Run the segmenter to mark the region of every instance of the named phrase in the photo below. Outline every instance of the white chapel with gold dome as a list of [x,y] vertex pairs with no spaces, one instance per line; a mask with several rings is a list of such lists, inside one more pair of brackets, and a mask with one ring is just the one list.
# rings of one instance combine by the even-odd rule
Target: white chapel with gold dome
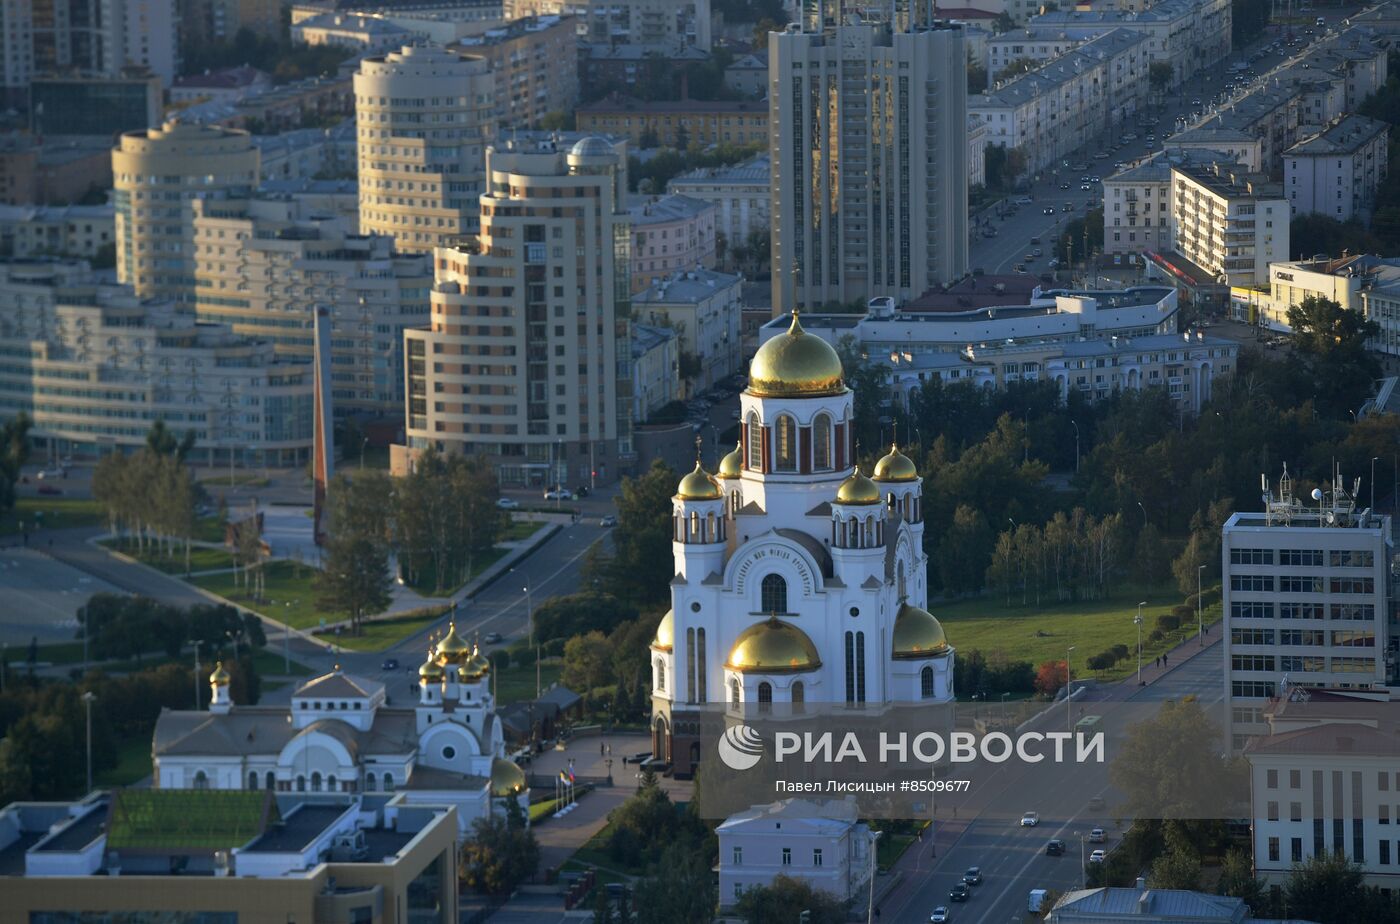
[[516,799],[523,808],[528,805],[528,783],[522,770],[504,756],[504,736],[496,716],[490,662],[451,626],[418,670],[419,690],[416,705],[391,706],[383,683],[335,670],[300,685],[285,706],[239,705],[230,696],[230,676],[220,663],[209,677],[211,692],[208,710],[163,710],[158,718],[153,741],[154,781],[158,788],[268,790],[281,793],[382,794],[405,804],[455,805],[461,836],[470,830],[472,820],[503,809],[504,800]]
[[867,475],[855,463],[852,398],[837,353],[824,339],[805,333],[795,312],[789,331],[765,342],[755,354],[740,405],[741,441],[711,476],[698,465],[681,480],[672,501],[672,540],[675,565],[670,604],[652,644],[653,754],[670,762],[679,776],[691,774],[702,757],[698,717],[701,706],[800,711],[802,703],[886,704],[952,701],[954,652],[936,618],[928,612],[920,478],[913,462],[892,446]]

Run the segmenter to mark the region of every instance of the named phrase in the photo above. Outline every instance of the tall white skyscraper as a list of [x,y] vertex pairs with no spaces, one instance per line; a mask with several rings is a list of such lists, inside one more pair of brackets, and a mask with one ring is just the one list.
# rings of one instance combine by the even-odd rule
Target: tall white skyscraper
[[802,25],[769,35],[773,237],[771,243],[774,312],[887,295],[906,300],[965,274],[968,260],[966,58],[961,28],[934,22],[925,7],[903,2],[892,5],[881,19],[857,18],[831,1],[805,5]]

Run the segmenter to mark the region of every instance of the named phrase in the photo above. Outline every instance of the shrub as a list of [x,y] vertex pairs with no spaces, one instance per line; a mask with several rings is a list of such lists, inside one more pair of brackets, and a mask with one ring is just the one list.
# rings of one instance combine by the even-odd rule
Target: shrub
[[1164,634],[1178,629],[1181,623],[1181,618],[1174,614],[1160,614],[1157,619],[1157,629]]
[[1130,653],[1129,647],[1125,644],[1118,644],[1113,646],[1112,653],[1117,660],[1121,660],[1127,658]]
[[1148,638],[1149,642],[1159,642],[1163,640],[1165,636],[1164,632],[1160,629],[1153,629]]
[[490,654],[490,659],[497,670],[503,670],[509,668],[511,661],[511,657],[510,652],[506,649],[495,649]]
[[562,657],[567,639],[559,638],[549,640],[542,645],[544,657]]
[[1178,625],[1195,619],[1196,613],[1194,607],[1183,605],[1178,605],[1172,608],[1172,615],[1176,617],[1178,621]]
[[1219,585],[1204,589],[1201,595],[1201,605],[1204,607],[1210,607],[1221,601],[1221,589]]

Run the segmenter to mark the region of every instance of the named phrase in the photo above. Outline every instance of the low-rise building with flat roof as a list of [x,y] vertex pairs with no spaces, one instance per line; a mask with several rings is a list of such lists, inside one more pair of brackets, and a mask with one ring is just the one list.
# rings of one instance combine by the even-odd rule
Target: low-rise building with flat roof
[[680,398],[680,366],[677,333],[670,328],[635,322],[632,327],[632,357],[634,417],[637,422],[644,422],[656,411]]
[[708,390],[734,374],[743,372],[740,327],[742,311],[742,277],[713,271],[702,267],[678,271],[657,281],[632,297],[633,315],[640,321],[672,328],[678,333],[680,351],[696,361],[699,367],[690,384],[698,391]]
[[667,184],[667,192],[711,203],[716,209],[716,233],[724,235],[729,249],[746,246],[749,235],[757,231],[766,233],[771,226],[771,160],[767,154],[760,154],[749,160],[729,166],[699,168],[676,176]]
[[1283,153],[1284,189],[1294,215],[1318,213],[1339,221],[1346,221],[1354,217],[1367,220],[1374,206],[1377,188],[1387,174],[1388,162],[1389,124],[1360,115],[1349,115],[1339,120],[1323,131],[1294,145]]
[[634,197],[629,205],[632,240],[631,287],[634,294],[679,270],[714,266],[716,257],[715,223],[716,209],[710,202],[672,194],[658,197]]

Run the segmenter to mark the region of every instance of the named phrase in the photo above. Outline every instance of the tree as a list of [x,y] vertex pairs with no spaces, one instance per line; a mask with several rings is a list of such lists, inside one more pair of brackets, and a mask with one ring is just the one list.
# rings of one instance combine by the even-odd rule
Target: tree
[[1035,692],[1047,697],[1054,697],[1067,681],[1067,661],[1062,660],[1056,661],[1045,661],[1037,668],[1034,682]]
[[778,874],[769,886],[761,886],[745,890],[736,905],[735,913],[749,924],[772,924],[805,920],[810,924],[844,924],[847,917],[847,906],[828,892],[816,889],[804,881]]
[[708,924],[714,917],[717,897],[710,855],[685,842],[678,842],[667,845],[648,876],[636,882],[634,895],[638,924]]
[[1367,341],[1380,333],[1379,325],[1363,316],[1360,312],[1346,309],[1334,300],[1310,295],[1288,310],[1287,319],[1292,331],[1291,340],[1297,357],[1301,359],[1311,374],[1313,396],[1319,408],[1341,418],[1359,407],[1370,396],[1381,369],[1378,360],[1366,349]]
[[32,425],[32,420],[22,412],[7,420],[0,427],[0,514],[13,508],[16,500],[15,485],[19,480],[22,467],[28,459],[29,454],[28,433]]
[[388,554],[385,546],[368,538],[351,535],[344,537],[333,536],[326,545],[324,568],[314,579],[317,606],[349,618],[353,632],[359,633],[363,617],[383,611],[392,600],[392,585],[388,570]]
[[1148,75],[1150,88],[1159,95],[1165,93],[1170,86],[1174,78],[1174,71],[1172,65],[1167,62],[1155,62],[1149,65]]
[[1110,767],[1110,781],[1125,794],[1124,816],[1141,818],[1234,817],[1248,798],[1247,775],[1241,762],[1228,760],[1219,754],[1220,731],[1192,696],[1181,701],[1164,702],[1155,717],[1131,727],[1123,744]]
[[492,812],[472,823],[472,839],[463,844],[460,853],[459,876],[462,886],[484,894],[499,895],[509,894],[521,883],[533,876],[538,867],[540,855],[538,842],[526,821],[524,812],[515,799],[506,799],[504,815]]
[[1364,877],[1360,867],[1339,852],[1316,854],[1294,868],[1284,888],[1286,906],[1290,916],[1319,922],[1319,924],[1342,924],[1353,921],[1369,919],[1359,913],[1358,906],[1367,902]]
[[186,429],[183,437],[177,440],[167,427],[163,419],[157,419],[148,431],[146,439],[146,447],[155,454],[165,456],[172,456],[178,461],[183,463],[195,444],[195,431]]
[[984,515],[980,511],[961,503],[955,511],[951,527],[945,532],[939,545],[938,565],[944,592],[957,595],[975,593],[981,589],[995,540]]
[[549,598],[534,610],[535,632],[537,640],[564,639],[592,631],[610,632],[615,628],[638,617],[636,608],[621,601],[611,594],[593,591]]
[[606,684],[609,678],[612,653],[603,634],[595,630],[568,640],[565,645],[563,671],[560,679],[565,686],[585,694]]
[[846,384],[854,391],[853,424],[856,442],[859,450],[868,453],[887,443],[888,434],[881,422],[882,417],[889,421],[889,390],[886,366],[867,358],[854,335],[841,336],[835,347],[841,361]]
[[1222,860],[1220,876],[1217,885],[1217,893],[1223,895],[1242,899],[1256,914],[1264,913],[1265,897],[1265,887],[1263,882],[1254,877],[1252,861],[1247,851],[1235,847],[1226,852]]
[[1193,891],[1199,889],[1201,873],[1201,862],[1199,856],[1186,852],[1174,850],[1159,856],[1153,861],[1148,878],[1148,885],[1154,889],[1175,889]]
[[618,523],[612,534],[616,554],[602,569],[607,587],[614,596],[639,605],[663,603],[669,596],[669,583],[675,572],[671,549],[671,500],[679,480],[675,472],[659,458],[644,475],[623,480],[622,493],[615,500],[618,510]]

